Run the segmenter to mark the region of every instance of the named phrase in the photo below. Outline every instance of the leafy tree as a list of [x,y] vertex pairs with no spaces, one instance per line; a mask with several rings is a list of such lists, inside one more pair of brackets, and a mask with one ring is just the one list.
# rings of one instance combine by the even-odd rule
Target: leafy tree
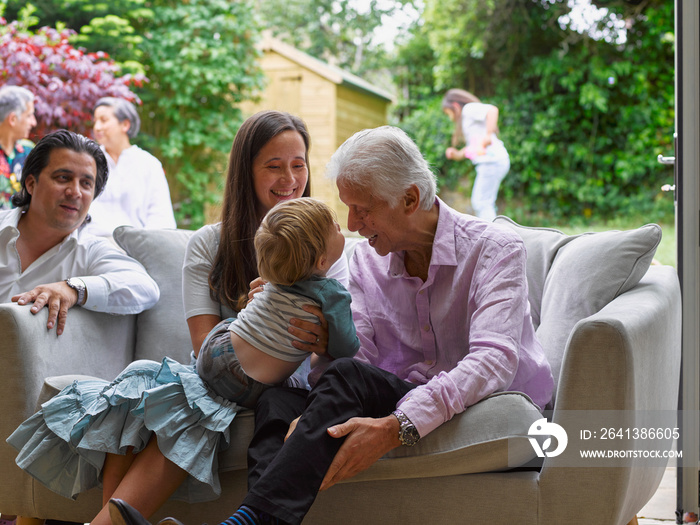
[[527,69],[530,57],[550,52],[565,36],[557,21],[558,17],[569,12],[568,2],[561,0],[484,0],[477,2],[470,0],[426,0],[424,13],[425,29],[436,58],[434,65],[436,87],[442,91],[454,87],[461,87],[481,96],[492,95],[497,85],[503,82],[517,83]]
[[407,2],[397,0],[387,7],[381,7],[377,0],[371,0],[367,12],[359,12],[352,0],[338,0],[331,2],[327,0],[260,0],[257,5],[258,15],[262,26],[269,29],[274,36],[298,48],[319,59],[324,60],[359,75],[363,75],[367,71],[381,67],[385,49],[372,43],[376,29],[381,27],[383,18],[395,12],[398,7]]
[[105,96],[119,97],[139,103],[139,98],[129,87],[140,87],[145,79],[141,76],[119,76],[119,68],[103,53],[87,53],[73,47],[69,42],[72,31],[65,29],[60,30],[44,27],[35,33],[22,29],[19,22],[8,23],[0,18],[0,78],[3,84],[21,85],[31,90],[36,96],[35,108],[38,126],[33,131],[33,137],[40,137],[53,129],[66,128],[84,134],[89,134],[93,107],[99,98]]
[[[93,18],[88,24],[81,27],[80,32],[73,37],[72,42],[88,49],[97,49],[102,50],[114,58],[124,72],[145,74],[145,68],[142,63],[143,57],[143,52],[142,48],[143,38],[137,31],[129,18],[109,14],[105,16]],[[143,15],[145,19],[151,20],[152,10],[140,10],[139,14]]]
[[408,30],[408,38],[403,44],[399,46],[391,63],[391,69],[393,73],[393,78],[400,96],[397,105],[394,109],[394,113],[399,120],[410,117],[411,112],[419,108],[428,101],[434,98],[437,91],[433,74],[433,67],[436,61],[435,53],[430,45],[429,36],[423,25],[417,21]]
[[[435,58],[428,65],[414,66],[424,71],[433,67],[433,94],[438,100],[447,87],[463,87],[475,92],[482,100],[496,104],[501,109],[501,135],[511,153],[512,169],[501,188],[505,203],[515,203],[505,211],[512,215],[541,215],[585,219],[593,215],[604,218],[623,213],[646,214],[647,218],[673,213],[672,199],[657,190],[667,176],[655,160],[657,153],[672,151],[673,115],[673,3],[660,0],[629,2],[621,0],[595,0],[611,10],[591,31],[581,33],[565,22],[571,8],[565,0],[485,0],[479,3],[462,0],[427,0],[421,35],[427,38]],[[417,85],[410,85],[411,77],[406,75],[407,91],[414,98],[403,105],[414,108],[422,123],[441,122],[440,107],[425,92],[429,84],[423,75]],[[443,153],[445,146],[426,136],[420,144],[430,159]],[[450,185],[456,180],[450,164],[437,163],[441,184]],[[626,43],[607,36],[622,18],[627,22]],[[400,124],[409,128],[413,125],[413,112]],[[430,60],[429,52],[420,55]]]
[[144,104],[142,121],[144,132],[154,137],[152,148],[165,167],[178,203],[176,211],[180,224],[197,227],[205,222],[205,204],[213,202],[217,194],[216,187],[225,172],[227,155],[236,132],[242,122],[242,115],[238,105],[255,94],[262,87],[263,77],[258,65],[255,44],[258,37],[251,2],[241,0],[234,2],[223,0],[191,0],[186,3],[172,0],[158,0],[152,4],[153,24],[143,32],[143,60],[150,82],[142,94]]
[[656,160],[657,153],[672,150],[673,118],[673,4],[666,3],[657,6],[648,5],[644,13],[628,23],[627,43],[619,46],[584,35],[569,40],[566,54],[555,50],[547,55],[534,58],[523,81],[530,87],[524,92],[500,91],[502,100],[506,100],[507,121],[503,126],[504,140],[511,145],[514,177],[508,177],[504,185],[507,196],[522,196],[527,208],[556,216],[589,218],[593,215],[609,217],[622,213],[646,214],[648,218],[673,212],[672,199],[658,191],[664,180],[664,172]]

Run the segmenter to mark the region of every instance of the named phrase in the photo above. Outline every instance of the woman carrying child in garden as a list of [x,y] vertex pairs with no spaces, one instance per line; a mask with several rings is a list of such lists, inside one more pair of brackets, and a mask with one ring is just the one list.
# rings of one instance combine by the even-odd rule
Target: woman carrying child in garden
[[[471,204],[476,216],[491,222],[496,216],[496,200],[500,183],[510,170],[509,155],[503,143],[498,137],[498,109],[495,105],[481,103],[477,97],[463,89],[450,89],[445,95],[442,102],[442,110],[455,124],[451,146],[446,149],[446,158],[457,161],[468,159],[475,165],[476,174],[471,197]],[[467,144],[462,149],[458,148],[463,142]]]

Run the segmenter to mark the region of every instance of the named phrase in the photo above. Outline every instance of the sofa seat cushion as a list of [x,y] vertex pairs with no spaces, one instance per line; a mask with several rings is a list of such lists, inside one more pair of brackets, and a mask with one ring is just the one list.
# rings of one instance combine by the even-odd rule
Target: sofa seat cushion
[[115,241],[127,254],[141,263],[149,274],[156,282],[160,290],[160,299],[154,307],[139,314],[137,320],[137,337],[133,360],[148,359],[159,361],[166,355],[183,363],[189,363],[192,350],[188,328],[185,320],[182,292],[182,270],[186,246],[194,231],[175,229],[142,229],[129,226],[120,226],[113,233]]
[[648,270],[661,238],[661,227],[655,224],[649,224],[633,230],[578,234],[570,236],[555,229],[524,227],[505,217],[499,216],[494,221],[517,232],[523,240],[527,251],[527,274],[533,323],[536,319],[536,332],[549,361],[556,385],[568,339],[576,323],[598,312],[616,297],[628,291],[636,285]]
[[[516,392],[503,392],[492,395],[472,406],[419,441],[415,447],[397,447],[366,471],[352,478],[347,482],[427,477],[507,470],[520,466],[532,460],[536,455],[528,439],[528,431],[532,423],[542,417],[539,410],[526,395]],[[220,453],[220,472],[247,469],[247,449],[254,432],[254,412],[246,410],[237,415],[230,427],[231,437],[231,446]]]
[[517,392],[502,392],[491,395],[451,419],[423,438],[413,447],[398,446],[367,470],[348,480],[346,482],[434,477],[507,470],[521,466],[534,459],[536,455],[528,439],[528,432],[532,423],[543,417],[536,405],[524,394]]

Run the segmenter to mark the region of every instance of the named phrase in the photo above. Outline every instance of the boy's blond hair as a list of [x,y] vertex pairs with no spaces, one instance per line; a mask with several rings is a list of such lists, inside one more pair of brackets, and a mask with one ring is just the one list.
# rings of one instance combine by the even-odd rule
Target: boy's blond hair
[[335,215],[332,209],[320,201],[310,198],[298,198],[275,205],[266,215],[256,233],[254,242],[258,263],[258,270],[260,277],[269,282],[282,285],[291,285],[295,282],[309,278],[314,272],[318,261],[327,252],[327,242],[335,221]]

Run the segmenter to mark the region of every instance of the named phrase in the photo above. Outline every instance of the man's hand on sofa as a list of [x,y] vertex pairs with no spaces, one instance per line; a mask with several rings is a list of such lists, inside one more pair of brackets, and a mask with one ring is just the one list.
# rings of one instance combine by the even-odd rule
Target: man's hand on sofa
[[56,325],[56,335],[62,335],[65,326],[68,310],[76,304],[78,299],[78,293],[65,282],[58,282],[40,285],[29,291],[16,295],[11,298],[11,302],[16,302],[20,305],[25,305],[32,302],[34,303],[30,309],[32,314],[36,314],[46,305],[49,310],[47,329],[50,330]]
[[329,435],[335,438],[347,436],[331,464],[321,485],[320,490],[325,490],[339,482],[350,478],[367,469],[383,456],[391,450],[401,445],[399,438],[400,424],[395,416],[390,415],[383,418],[352,418],[345,423],[331,427],[327,429]]

